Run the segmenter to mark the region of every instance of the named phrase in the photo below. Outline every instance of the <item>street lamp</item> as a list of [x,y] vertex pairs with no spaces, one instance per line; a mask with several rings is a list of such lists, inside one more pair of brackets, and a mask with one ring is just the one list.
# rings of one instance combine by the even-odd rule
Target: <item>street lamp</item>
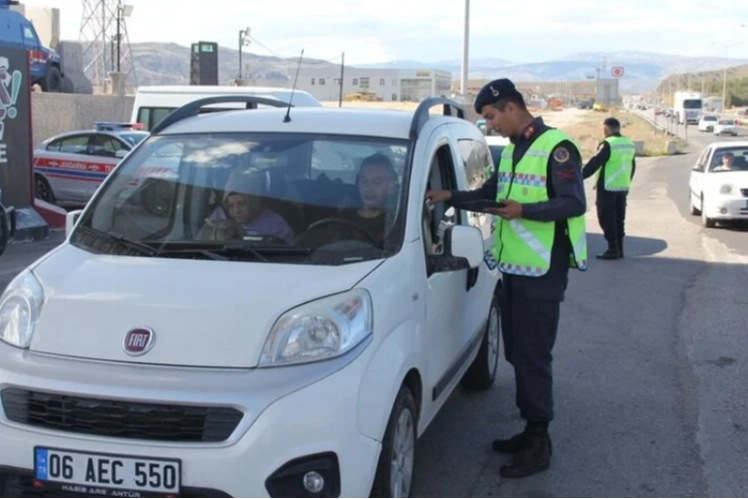
[[250,37],[251,28],[249,27],[239,31],[239,72],[238,79],[241,80],[242,78],[242,50],[244,46],[249,46],[251,42]]
[[731,43],[731,44],[726,43],[722,43],[712,42],[712,44],[717,46],[724,47],[725,51],[725,64],[723,72],[723,101],[722,105],[723,113],[725,113],[727,109],[726,95],[727,79],[727,69],[729,62],[728,55],[728,51],[730,47],[738,46],[743,44],[744,42]]
[[117,35],[116,33],[117,45],[117,72],[121,72],[121,40],[122,36],[121,31],[121,26],[124,18],[131,17],[135,6],[124,4],[120,0],[117,6],[116,25]]

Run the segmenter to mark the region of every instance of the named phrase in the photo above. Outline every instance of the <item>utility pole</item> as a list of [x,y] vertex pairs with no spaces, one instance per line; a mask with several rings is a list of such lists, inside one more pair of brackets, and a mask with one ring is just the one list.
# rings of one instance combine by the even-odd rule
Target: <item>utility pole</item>
[[713,45],[724,47],[725,51],[725,63],[723,71],[723,84],[722,107],[722,111],[724,114],[727,110],[727,102],[726,98],[727,82],[727,71],[729,63],[728,51],[730,47],[738,46],[743,44],[743,42],[734,43],[730,44],[726,43],[720,44],[721,43],[712,42]]
[[463,97],[467,97],[468,93],[469,54],[469,37],[470,19],[469,15],[470,11],[470,0],[465,0],[464,36],[463,41],[463,52],[461,78],[461,93]]
[[116,68],[117,72],[121,72],[121,22],[123,15],[123,8],[122,1],[120,0],[117,5],[116,26]]
[[343,51],[342,56],[342,58],[340,72],[340,79],[339,102],[339,108],[342,107],[344,87],[344,76],[345,58],[345,54]]
[[243,55],[243,47],[247,46],[251,43],[250,36],[251,29],[252,28],[248,27],[239,31],[239,69],[238,80],[242,81]]

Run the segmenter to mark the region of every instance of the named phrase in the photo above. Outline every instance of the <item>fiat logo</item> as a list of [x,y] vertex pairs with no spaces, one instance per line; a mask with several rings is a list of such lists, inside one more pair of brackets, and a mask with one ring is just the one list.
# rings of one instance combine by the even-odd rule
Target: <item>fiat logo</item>
[[152,347],[155,341],[155,333],[149,328],[142,327],[131,330],[125,336],[123,343],[123,349],[128,355],[135,356],[139,356],[148,352]]

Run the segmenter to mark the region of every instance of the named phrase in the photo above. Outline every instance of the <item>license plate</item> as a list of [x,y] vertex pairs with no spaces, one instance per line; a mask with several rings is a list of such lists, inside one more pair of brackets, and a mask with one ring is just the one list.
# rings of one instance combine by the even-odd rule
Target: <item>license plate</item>
[[164,495],[177,495],[181,487],[181,462],[177,460],[156,459],[139,457],[77,452],[65,450],[35,447],[34,452],[35,479],[43,484],[48,483],[55,484],[66,491],[84,494],[92,494],[112,497],[120,495],[116,491],[128,491]]

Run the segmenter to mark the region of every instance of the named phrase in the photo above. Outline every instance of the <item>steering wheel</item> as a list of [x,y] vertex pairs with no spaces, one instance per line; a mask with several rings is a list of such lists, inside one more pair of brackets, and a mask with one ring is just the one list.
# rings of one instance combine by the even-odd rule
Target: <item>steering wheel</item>
[[313,232],[321,227],[329,225],[343,225],[363,233],[371,244],[375,246],[379,244],[366,229],[355,223],[347,220],[332,218],[324,218],[312,224],[305,230],[297,236],[297,242],[303,241],[307,238],[308,234]]

